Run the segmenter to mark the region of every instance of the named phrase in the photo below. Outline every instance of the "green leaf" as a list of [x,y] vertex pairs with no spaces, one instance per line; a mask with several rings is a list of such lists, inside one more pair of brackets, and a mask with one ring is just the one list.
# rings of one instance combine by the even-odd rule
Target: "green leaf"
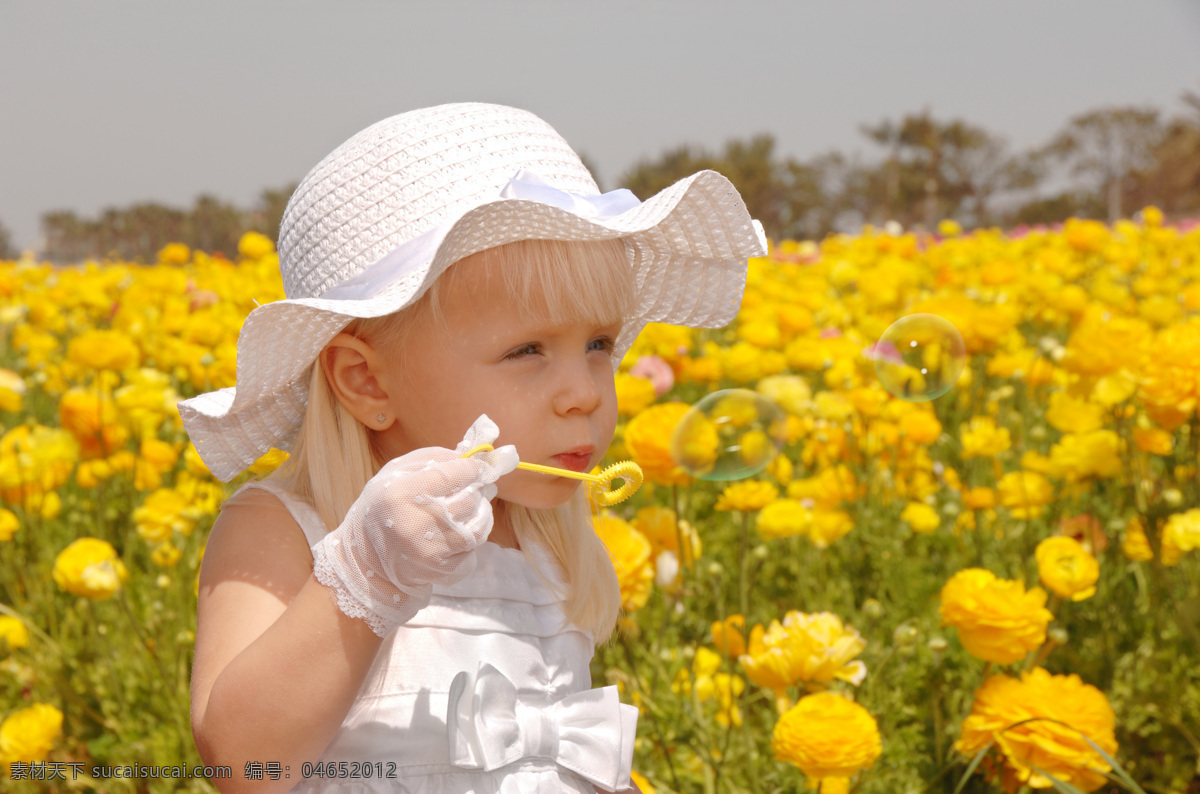
[[1056,778],[1045,771],[1035,766],[1030,767],[1043,776],[1050,780],[1056,790],[1065,794],[1084,794],[1086,793],[1071,784]]
[[994,738],[975,755],[969,764],[963,776],[954,790],[953,794],[959,794],[985,755],[994,744]]
[[1147,794],[1121,766],[1118,762],[1103,749],[1086,735],[1081,732],[1081,735],[1088,744],[1102,756],[1107,763],[1111,766],[1113,771],[1119,779],[1128,789],[1135,794]]

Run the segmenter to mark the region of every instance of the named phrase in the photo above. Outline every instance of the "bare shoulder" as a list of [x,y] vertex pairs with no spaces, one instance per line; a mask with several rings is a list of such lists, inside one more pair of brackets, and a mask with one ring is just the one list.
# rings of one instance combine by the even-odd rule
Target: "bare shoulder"
[[207,541],[199,577],[198,607],[193,685],[194,709],[205,702],[212,683],[228,663],[268,629],[284,612],[311,575],[312,559],[310,547],[300,526],[276,496],[261,489],[248,489],[224,504]]

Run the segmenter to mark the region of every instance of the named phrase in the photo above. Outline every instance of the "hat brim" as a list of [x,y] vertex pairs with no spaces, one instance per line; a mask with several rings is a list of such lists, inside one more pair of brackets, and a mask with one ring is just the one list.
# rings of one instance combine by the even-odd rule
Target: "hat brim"
[[308,397],[308,371],[322,348],[354,319],[389,315],[415,302],[446,268],[470,254],[524,239],[583,241],[622,238],[630,243],[636,302],[614,346],[614,369],[647,323],[658,322],[705,328],[720,327],[731,321],[739,310],[745,285],[747,258],[767,253],[761,226],[752,221],[736,188],[718,172],[702,171],[680,181],[624,213],[603,220],[581,217],[556,206],[523,199],[499,199],[470,209],[450,227],[432,259],[393,282],[375,296],[359,300],[307,298],[281,300],[258,307],[248,315],[238,338],[237,386],[206,393],[178,403],[186,429],[211,472],[222,481],[230,481],[272,447],[290,450],[302,421]]

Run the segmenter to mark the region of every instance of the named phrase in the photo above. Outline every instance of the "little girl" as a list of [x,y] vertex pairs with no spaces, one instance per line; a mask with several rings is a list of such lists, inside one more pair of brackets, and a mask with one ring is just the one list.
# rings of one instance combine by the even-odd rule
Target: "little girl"
[[[224,791],[581,792],[629,790],[636,708],[618,703],[615,686],[591,690],[589,666],[594,647],[611,635],[621,600],[612,562],[591,526],[592,507],[579,480],[516,468],[518,460],[581,471],[593,468],[611,443],[617,419],[613,372],[648,321],[719,328],[740,308],[748,257],[765,254],[765,240],[731,183],[713,171],[699,172],[642,203],[625,189],[602,194],[576,154],[547,123],[528,112],[487,104],[453,104],[396,115],[359,132],[321,161],[298,186],[283,217],[278,249],[287,299],[258,307],[246,320],[239,337],[237,385],[179,403],[186,427],[207,466],[227,482],[274,446],[291,456],[269,479],[247,483],[226,501],[209,538],[201,570],[191,724],[204,763],[233,766],[234,779],[213,781]],[[481,443],[495,448],[463,457]]]

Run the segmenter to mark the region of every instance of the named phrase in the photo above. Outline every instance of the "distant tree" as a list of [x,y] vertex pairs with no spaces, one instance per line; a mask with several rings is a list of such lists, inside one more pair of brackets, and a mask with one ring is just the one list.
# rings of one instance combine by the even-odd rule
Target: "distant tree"
[[818,170],[789,158],[781,159],[776,156],[774,138],[765,133],[746,140],[729,140],[718,155],[686,146],[667,151],[657,160],[643,160],[621,177],[620,184],[643,200],[700,170],[715,170],[728,178],[737,188],[751,215],[762,223],[767,234],[774,239],[803,235],[822,227],[822,220],[813,213],[825,200]]
[[1189,112],[1166,123],[1161,137],[1152,149],[1153,162],[1150,166],[1134,173],[1128,182],[1122,200],[1130,207],[1141,207],[1152,204],[1169,213],[1182,215],[1200,212],[1200,93],[1186,91],[1181,98]]
[[1122,197],[1128,186],[1127,181],[1135,172],[1152,167],[1155,161],[1154,152],[1161,142],[1164,132],[1157,110],[1132,107],[1110,107],[1092,111],[1073,117],[1042,152],[1047,157],[1068,167],[1073,176],[1083,178],[1086,186],[1104,197],[1109,222],[1114,222],[1123,215]]
[[1084,218],[1103,218],[1107,209],[1100,194],[1089,191],[1069,191],[1051,197],[1031,200],[1018,207],[1007,219],[1010,225],[1049,225],[1061,222],[1071,217]]
[[862,125],[861,132],[889,152],[875,174],[863,175],[864,187],[876,200],[869,214],[878,220],[895,219],[907,225],[920,223],[932,229],[940,218],[949,217],[975,224],[991,223],[991,202],[999,193],[1030,188],[1039,180],[1040,172],[1031,158],[1010,155],[1003,139],[962,120],[938,121],[926,110],[919,114],[905,116],[898,121],[886,120],[874,126]]
[[278,240],[280,224],[288,202],[298,186],[297,182],[280,189],[266,189],[261,192],[258,203],[250,213],[248,221],[251,228],[263,234],[272,240]]
[[11,234],[1,221],[0,223],[0,260],[12,260],[17,257],[18,253],[12,243]]
[[240,211],[232,205],[222,202],[212,196],[206,194],[198,197],[187,219],[184,230],[188,243],[194,248],[209,252],[220,253],[229,258],[236,258],[238,241],[247,226]]

